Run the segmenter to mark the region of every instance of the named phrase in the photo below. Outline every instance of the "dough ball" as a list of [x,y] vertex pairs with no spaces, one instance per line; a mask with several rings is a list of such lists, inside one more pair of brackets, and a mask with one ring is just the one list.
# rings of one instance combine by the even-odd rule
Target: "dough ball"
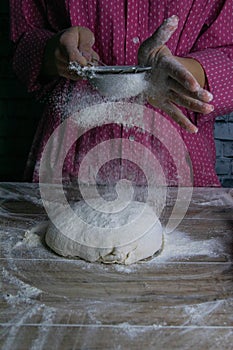
[[[88,202],[93,204],[94,209],[84,201],[77,202],[72,207],[73,211],[78,217],[82,217],[81,223],[78,227],[68,220],[65,215],[59,214],[56,220],[60,227],[65,227],[69,235],[66,235],[51,222],[49,223],[45,238],[47,245],[58,254],[67,257],[78,257],[90,262],[116,263],[128,265],[150,257],[161,251],[163,239],[163,232],[161,224],[158,219],[153,221],[153,227],[148,229],[145,233],[144,227],[156,216],[152,207],[145,203],[134,201],[128,203],[123,201],[117,201],[109,202],[97,199],[93,199]],[[124,243],[120,245],[121,242],[116,243],[117,240],[115,228],[119,228],[123,234],[124,239]],[[106,231],[105,236],[96,234],[98,229]],[[136,226],[132,224],[135,218],[139,218],[139,222],[136,222]],[[125,208],[122,210],[117,210],[120,208]],[[86,244],[82,243],[90,242]]]

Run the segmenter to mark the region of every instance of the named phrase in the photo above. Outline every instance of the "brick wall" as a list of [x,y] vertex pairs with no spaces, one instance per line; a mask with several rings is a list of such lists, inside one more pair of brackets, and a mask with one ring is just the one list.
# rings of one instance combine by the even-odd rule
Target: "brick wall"
[[[9,9],[7,0],[1,0],[0,3],[0,181],[21,181],[24,167],[36,127],[40,116],[42,112],[42,106],[34,101],[27,93],[24,87],[19,83],[12,70],[11,64],[12,50],[12,46],[9,40]],[[232,115],[218,118],[215,127],[215,133],[217,156],[216,170],[223,186],[228,187],[233,187],[233,113]]]
[[227,116],[218,117],[215,124],[215,133],[216,155],[217,159],[216,160],[216,170],[221,182],[223,187],[233,187],[233,112],[231,115]]

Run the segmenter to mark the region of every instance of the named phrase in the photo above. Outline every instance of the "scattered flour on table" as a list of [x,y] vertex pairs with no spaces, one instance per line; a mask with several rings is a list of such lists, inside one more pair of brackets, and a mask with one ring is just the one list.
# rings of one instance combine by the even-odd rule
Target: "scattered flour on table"
[[[191,323],[198,325],[204,325],[208,322],[207,319],[208,316],[215,312],[218,314],[218,310],[221,310],[222,313],[223,311],[224,304],[226,304],[226,300],[217,300],[213,301],[205,302],[202,303],[190,305],[185,305],[184,310],[189,317]],[[229,303],[229,298],[228,301]]]
[[119,329],[124,331],[127,335],[128,336],[133,339],[134,338],[138,336],[138,335],[143,333],[147,331],[148,330],[148,326],[138,326],[132,325],[127,322],[122,322],[124,323],[117,324],[117,326]]
[[19,279],[15,276],[11,275],[4,267],[2,270],[2,278],[10,283],[18,287],[19,289],[17,293],[17,294],[12,295],[14,294],[7,293],[3,295],[3,296],[8,303],[14,306],[23,302],[24,302],[28,304],[34,303],[33,302],[31,298],[33,298],[37,296],[42,292],[41,290],[26,283]]
[[139,262],[137,265],[135,264],[131,267],[117,266],[116,264],[115,268],[118,272],[129,273],[133,272],[140,264],[155,264],[174,261],[178,259],[182,259],[187,260],[194,256],[202,256],[217,257],[220,251],[223,251],[223,247],[221,243],[217,238],[213,238],[205,241],[201,240],[193,240],[184,232],[174,231],[168,234],[164,234],[164,245],[163,249],[160,254],[146,261]]
[[25,234],[24,238],[22,242],[24,244],[26,244],[31,247],[35,247],[41,244],[41,237],[38,235],[32,232],[28,231],[26,231]]
[[[215,193],[210,194],[209,192],[207,198],[205,198],[205,193],[202,194],[203,198],[200,200],[199,198],[198,202],[196,202],[199,206],[212,206],[221,207],[223,206],[233,208],[233,189],[231,189],[227,192],[223,192],[219,193],[218,192],[217,190]],[[193,201],[194,202],[195,204],[195,201]]]
[[14,294],[8,290],[4,291],[2,295],[3,299],[13,308],[17,308],[17,312],[9,322],[8,327],[2,332],[2,336],[7,335],[7,336],[2,348],[6,350],[18,349],[16,342],[21,331],[21,326],[34,322],[34,317],[40,315],[41,315],[37,336],[33,340],[30,349],[33,350],[43,349],[50,332],[49,324],[54,324],[55,317],[57,312],[57,309],[46,305],[40,302],[39,297],[42,292],[43,291],[26,283],[3,268],[2,271],[2,280],[15,287],[17,287],[17,290]]
[[156,262],[154,263],[173,260],[179,258],[185,258],[187,259],[193,256],[202,256],[217,257],[220,251],[224,250],[221,244],[217,238],[213,238],[206,240],[194,240],[186,233],[175,230],[171,233],[164,235],[164,248],[160,255],[150,261],[151,263]]
[[[127,266],[116,264],[112,265],[112,268],[118,272],[126,273],[130,273],[134,271],[143,264],[154,264],[174,261],[178,259],[188,260],[194,256],[200,256],[217,257],[219,253],[224,251],[224,247],[218,238],[213,238],[206,240],[193,240],[187,233],[176,230],[171,233],[164,233],[163,238],[163,248],[160,254],[147,260],[143,261]],[[23,241],[24,245],[40,247],[47,254],[45,247],[41,243],[42,238],[46,231],[48,223],[44,223],[37,225],[36,229],[32,227],[32,231],[27,231],[26,237]],[[71,263],[83,265],[79,267],[85,269],[99,269],[108,271],[110,265],[106,265],[98,263],[90,263],[80,260],[69,259],[65,258],[64,260]],[[60,259],[56,255],[55,259]],[[32,233],[33,230],[38,233]],[[42,234],[38,235],[39,231]]]
[[44,221],[40,223],[25,231],[24,234],[23,239],[15,244],[13,248],[18,248],[22,245],[25,245],[31,247],[37,247],[42,246],[42,242],[44,234],[46,231],[48,225],[48,221]]

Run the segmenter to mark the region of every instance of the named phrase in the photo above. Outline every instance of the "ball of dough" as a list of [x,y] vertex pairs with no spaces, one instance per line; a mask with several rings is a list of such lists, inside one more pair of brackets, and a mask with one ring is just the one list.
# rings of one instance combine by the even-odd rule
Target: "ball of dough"
[[[75,203],[72,207],[75,214],[82,217],[83,223],[78,227],[72,224],[72,222],[67,222],[66,217],[60,214],[56,221],[62,225],[66,226],[70,233],[68,237],[51,222],[49,223],[45,238],[47,245],[58,254],[67,257],[78,257],[90,262],[116,263],[129,265],[140,260],[148,258],[161,251],[163,239],[163,231],[160,221],[156,220],[152,228],[143,233],[143,229],[150,218],[155,216],[154,209],[147,204],[135,201],[128,203],[120,203],[121,207],[126,208],[118,212],[117,207],[119,203],[106,201],[103,208],[103,202],[93,198],[94,209],[82,201]],[[129,233],[130,239],[125,245],[116,244],[114,227],[124,227],[126,234]],[[107,245],[105,245],[102,238],[93,234],[97,226],[105,229],[107,233],[106,238]],[[134,236],[134,232],[128,232],[134,227],[131,224],[134,218],[138,216],[146,208],[141,216],[140,223],[137,228],[138,232]],[[94,237],[91,246],[79,243],[84,241],[83,236]],[[142,226],[142,231],[140,235],[138,233]]]

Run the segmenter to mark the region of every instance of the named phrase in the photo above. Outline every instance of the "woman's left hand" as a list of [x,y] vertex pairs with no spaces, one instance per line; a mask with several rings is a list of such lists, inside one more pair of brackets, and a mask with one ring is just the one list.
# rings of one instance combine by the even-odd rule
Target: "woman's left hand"
[[[149,77],[148,99],[149,103],[167,113],[176,122],[188,131],[192,133],[197,132],[197,128],[182,112],[177,106],[182,106],[192,111],[198,112],[203,114],[207,114],[213,111],[214,107],[207,103],[212,100],[213,96],[206,90],[201,87],[197,80],[183,64],[184,57],[182,63],[171,52],[165,44],[170,38],[177,28],[178,24],[178,20],[177,16],[172,16],[159,27],[154,34],[142,43],[138,52],[138,60],[140,65],[152,66],[152,71]],[[190,59],[188,59],[190,65]]]

